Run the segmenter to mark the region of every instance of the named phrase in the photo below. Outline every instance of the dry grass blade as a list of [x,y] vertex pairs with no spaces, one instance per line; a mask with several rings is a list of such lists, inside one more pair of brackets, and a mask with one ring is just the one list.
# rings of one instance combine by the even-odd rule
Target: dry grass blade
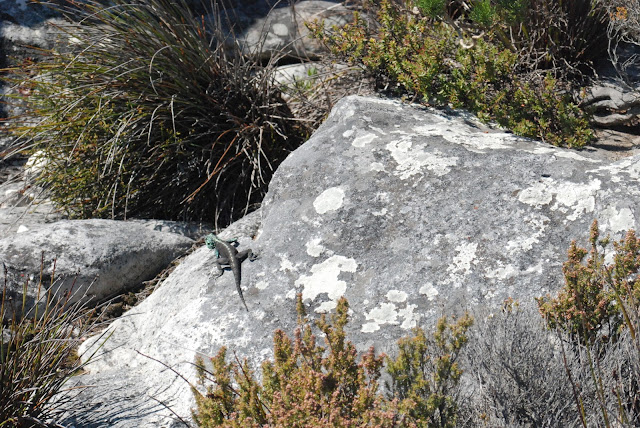
[[[9,315],[8,292],[5,273],[5,280],[0,308],[0,320],[4,320],[0,328],[0,426],[30,427],[39,426],[55,426],[55,416],[64,410],[71,389],[65,389],[66,381],[83,367],[76,350],[83,337],[96,328],[96,321],[89,321],[90,313],[81,299],[75,303],[70,303],[71,295],[58,296],[46,290],[44,283],[37,284],[42,294],[37,300],[37,304],[27,311],[25,298],[20,313],[13,312]],[[28,283],[22,288],[25,297]]]

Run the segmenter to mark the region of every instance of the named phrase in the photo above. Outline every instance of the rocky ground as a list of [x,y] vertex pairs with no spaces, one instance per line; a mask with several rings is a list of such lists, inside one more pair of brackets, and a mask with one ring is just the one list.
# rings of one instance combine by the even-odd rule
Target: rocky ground
[[46,223],[64,218],[62,214],[49,202],[43,196],[41,190],[36,188],[25,174],[24,166],[28,160],[24,157],[19,156],[6,159],[0,159],[0,238],[14,232],[27,230],[33,225]]

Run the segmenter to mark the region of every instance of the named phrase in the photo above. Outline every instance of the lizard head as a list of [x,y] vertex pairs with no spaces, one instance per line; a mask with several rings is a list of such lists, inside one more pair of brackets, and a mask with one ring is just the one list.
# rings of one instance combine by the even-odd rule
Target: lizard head
[[214,250],[215,248],[215,243],[218,238],[214,234],[210,234],[205,237],[205,243],[209,249]]

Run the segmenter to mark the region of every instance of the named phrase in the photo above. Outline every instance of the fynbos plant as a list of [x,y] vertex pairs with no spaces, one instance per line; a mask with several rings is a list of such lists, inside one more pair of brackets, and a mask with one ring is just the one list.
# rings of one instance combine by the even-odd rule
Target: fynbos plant
[[467,342],[467,332],[473,323],[473,319],[468,314],[456,322],[449,324],[444,316],[438,320],[433,340],[429,340],[421,328],[414,329],[414,337],[401,339],[398,343],[399,353],[396,359],[387,359],[387,370],[392,380],[390,386],[390,399],[400,399],[398,406],[401,413],[407,415],[414,421],[420,421],[417,426],[439,427],[443,428],[456,426],[458,410],[457,389],[463,372],[459,366],[458,362],[462,349]]
[[590,233],[591,250],[580,248],[573,241],[569,251],[569,259],[564,265],[565,285],[556,298],[538,299],[539,308],[549,327],[557,329],[560,337],[569,345],[564,349],[565,355],[575,355],[581,363],[580,371],[566,364],[568,378],[572,385],[582,426],[613,426],[636,427],[640,421],[640,342],[637,335],[640,325],[640,241],[633,230],[628,231],[624,239],[613,243],[615,252],[612,264],[606,264],[604,251],[610,239],[599,240],[598,224],[594,220]]
[[[356,13],[353,23],[340,30],[327,31],[320,23],[313,26],[314,34],[326,43],[334,53],[364,67],[369,73],[377,77],[381,87],[419,97],[428,103],[468,109],[484,120],[493,120],[521,135],[542,139],[556,145],[579,147],[593,139],[586,115],[577,106],[551,71],[531,74],[521,73],[522,57],[509,41],[500,42],[501,26],[488,23],[493,19],[492,6],[485,2],[475,2],[470,17],[478,21],[483,31],[471,32],[463,25],[464,19],[453,20],[458,12],[449,9],[457,2],[425,1],[417,5],[418,14],[410,9],[411,3],[382,0],[374,10],[376,18],[368,21]],[[499,16],[515,15],[518,10],[504,9]]]
[[[385,356],[376,356],[373,348],[359,358],[354,345],[346,339],[345,328],[348,321],[348,304],[345,298],[340,299],[329,323],[324,315],[315,324],[323,334],[326,347],[318,345],[310,324],[305,321],[306,317],[300,294],[297,303],[299,328],[295,330],[294,340],[278,329],[274,336],[274,360],[262,363],[262,382],[258,381],[247,362],[227,363],[225,347],[211,361],[211,371],[207,370],[203,360],[196,361],[201,385],[192,388],[198,408],[193,412],[194,419],[200,427],[323,427],[346,426],[403,427],[454,427],[457,406],[453,392],[457,386],[461,373],[456,361],[460,349],[466,342],[466,331],[472,320],[466,316],[457,323],[449,325],[444,318],[440,320],[432,343],[420,329],[416,329],[416,337],[403,340],[400,344],[400,353],[397,359],[387,359],[395,393],[387,398],[377,390]],[[206,384],[206,393],[199,392]]]
[[[225,363],[226,349],[222,348],[216,357],[211,359],[213,372],[207,372],[202,360],[197,361],[201,383],[205,383],[207,374],[211,375],[216,387],[209,386],[205,396],[193,388],[198,408],[194,413],[194,419],[201,427],[226,426],[250,427],[271,426],[324,426],[361,425],[372,422],[379,426],[396,426],[382,406],[384,400],[376,394],[383,357],[376,357],[372,348],[359,362],[354,345],[346,341],[344,329],[348,318],[348,305],[345,299],[341,299],[332,318],[332,325],[322,316],[317,325],[325,336],[326,349],[318,345],[309,324],[301,324],[292,340],[281,330],[276,331],[274,337],[274,361],[267,361],[262,366],[262,383],[257,381],[246,361],[241,364]],[[300,295],[298,301],[299,319],[301,323],[305,315]]]
[[559,328],[573,335],[583,343],[592,343],[603,334],[608,339],[615,339],[625,325],[635,330],[627,307],[635,308],[640,296],[640,279],[637,274],[640,269],[640,242],[632,229],[627,233],[624,239],[613,244],[615,252],[613,264],[606,264],[604,251],[610,239],[599,240],[598,222],[593,221],[590,232],[590,250],[578,246],[574,240],[571,244],[568,254],[568,260],[563,267],[565,285],[557,297],[538,299],[540,310],[550,328]]

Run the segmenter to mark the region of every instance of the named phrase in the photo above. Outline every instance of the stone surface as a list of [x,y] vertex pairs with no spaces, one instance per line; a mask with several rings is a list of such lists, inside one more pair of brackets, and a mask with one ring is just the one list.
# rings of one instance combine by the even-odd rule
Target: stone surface
[[[432,325],[437,317],[453,308],[498,304],[508,296],[526,301],[562,287],[561,267],[572,239],[586,245],[590,222],[598,217],[603,231],[619,239],[627,228],[638,228],[640,215],[640,155],[613,162],[600,153],[561,149],[486,127],[465,113],[449,114],[383,99],[350,97],[341,100],[318,131],[277,169],[262,209],[262,222],[256,239],[229,229],[226,236],[240,236],[240,249],[250,247],[261,255],[257,261],[243,263],[243,290],[250,312],[244,311],[229,270],[218,279],[212,252],[203,247],[188,256],[149,298],[112,324],[112,334],[98,360],[89,365],[90,374],[75,380],[94,387],[82,391],[78,406],[100,406],[95,403],[126,403],[126,409],[110,404],[94,422],[86,411],[77,427],[133,427],[180,426],[169,410],[156,406],[159,399],[184,419],[193,405],[188,384],[150,357],[163,362],[193,382],[195,355],[214,355],[223,344],[255,364],[271,354],[273,330],[280,327],[291,334],[296,322],[294,296],[301,292],[309,314],[332,310],[341,295],[349,298],[352,318],[347,334],[361,352],[374,344],[378,352],[392,352],[396,340],[418,325]],[[90,339],[81,350],[91,349],[96,342]]]
[[640,114],[640,91],[618,81],[612,81],[608,82],[599,82],[588,89],[587,95],[583,99],[581,103],[583,107],[587,107],[592,113],[591,122],[596,125],[606,128],[620,126],[634,126],[638,125]]
[[36,26],[40,24],[44,21],[57,15],[49,8],[36,2],[32,2],[27,0],[0,0],[0,28],[4,28],[10,24],[16,24],[26,26]]
[[5,269],[9,295],[17,303],[21,302],[22,288],[26,280],[29,280],[28,305],[32,306],[36,295],[41,268],[43,263],[43,285],[51,284],[51,272],[55,272],[54,290],[74,290],[74,301],[81,297],[100,300],[152,278],[193,244],[193,240],[177,234],[153,231],[138,223],[106,220],[63,220],[20,233],[12,234],[0,240],[0,263]]
[[192,239],[197,240],[214,231],[213,226],[210,224],[205,223],[185,222],[150,219],[132,219],[127,221],[129,222],[139,224],[145,227],[146,229],[165,233],[172,233],[187,237]]
[[590,147],[585,149],[598,151],[607,158],[614,161],[619,160],[623,158],[640,154],[640,135],[631,134],[620,130],[601,128],[595,130],[595,135],[597,139]]
[[34,175],[30,173],[29,160],[20,156],[0,160],[0,239],[19,232],[23,232],[38,227],[44,224],[60,220],[66,217],[46,198],[42,189],[34,185]]
[[[10,0],[0,0],[0,68],[14,66],[21,63],[25,59],[36,59],[42,56],[39,50],[52,48],[55,44],[62,45],[66,44],[66,39],[56,27],[62,22],[53,11],[35,2],[20,0],[16,1]],[[17,101],[15,98],[0,104],[0,118],[20,115],[24,110],[24,102]],[[17,89],[0,79],[0,96],[6,101],[8,96],[13,96],[17,95]],[[0,141],[0,156],[2,156],[2,145]]]
[[48,202],[39,201],[38,203],[33,203],[29,199],[22,196],[18,193],[23,189],[20,186],[15,193],[11,193],[5,201],[16,203],[15,205],[5,206],[0,206],[0,238],[5,238],[13,235],[31,230],[38,229],[43,226],[66,218],[55,206]]
[[59,14],[52,9],[44,5],[45,1],[41,3],[24,0],[0,0],[0,67],[6,66],[12,57],[21,57],[25,55],[34,56],[34,51],[23,48],[29,46],[41,48],[51,48],[57,37],[51,24],[57,23]]
[[640,113],[640,64],[637,59],[640,52],[640,46],[625,43],[609,47],[615,51],[614,60],[609,56],[602,58],[594,64],[597,77],[585,88],[574,94],[583,107],[587,107],[592,114],[591,123],[602,128],[623,128],[627,132],[638,135],[638,121]]
[[254,55],[264,60],[268,59],[274,54],[282,53],[287,57],[291,57],[308,60],[317,58],[322,53],[326,51],[318,41],[311,38],[304,23],[316,20],[324,21],[327,28],[343,26],[352,20],[352,11],[337,3],[318,0],[308,0],[295,3],[291,2],[291,6],[272,9],[266,17],[255,20],[248,29],[240,33],[237,41],[245,53]]
[[[309,62],[288,64],[281,66],[275,68],[274,79],[279,85],[291,88],[300,87],[305,88],[309,88],[322,85],[348,69],[348,65],[335,63],[329,64],[324,61],[311,61]],[[286,99],[288,95],[285,90],[283,95]]]

